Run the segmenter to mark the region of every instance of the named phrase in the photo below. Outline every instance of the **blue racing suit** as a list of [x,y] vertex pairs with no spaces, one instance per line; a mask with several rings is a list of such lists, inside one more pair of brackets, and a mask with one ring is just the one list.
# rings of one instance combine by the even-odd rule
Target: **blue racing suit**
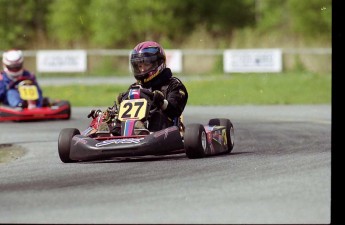
[[23,104],[23,100],[21,99],[18,91],[17,86],[20,81],[27,80],[31,80],[36,87],[37,87],[39,98],[36,102],[36,106],[38,107],[42,107],[43,98],[42,93],[42,91],[36,80],[36,79],[35,75],[26,70],[24,70],[22,75],[21,75],[15,80],[11,80],[7,74],[3,71],[0,74],[0,103],[13,107],[15,107],[19,106]]

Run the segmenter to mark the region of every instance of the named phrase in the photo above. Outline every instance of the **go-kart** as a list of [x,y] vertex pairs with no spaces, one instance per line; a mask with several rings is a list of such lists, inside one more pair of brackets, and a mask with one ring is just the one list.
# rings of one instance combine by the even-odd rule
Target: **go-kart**
[[31,80],[22,80],[16,84],[20,97],[25,104],[23,107],[11,107],[7,105],[0,104],[0,122],[5,121],[31,121],[44,120],[65,119],[69,119],[71,114],[71,107],[69,101],[63,100],[57,100],[46,97],[43,98],[43,103],[42,107],[30,108],[27,102],[36,101],[39,97],[37,86],[33,84]]
[[[155,156],[181,153],[185,153],[187,157],[192,159],[197,158],[224,153],[230,153],[234,146],[234,129],[233,125],[229,119],[221,118],[210,119],[207,125],[197,124],[199,123],[184,125],[181,118],[174,119],[174,125],[157,131],[152,131],[148,130],[148,125],[150,117],[157,108],[152,102],[152,98],[145,89],[139,86],[130,88],[129,99],[122,101],[119,106],[115,102],[113,106],[103,111],[99,110],[97,116],[94,117],[90,124],[85,130],[81,132],[76,128],[65,128],[61,130],[58,139],[58,151],[61,162],[68,163],[81,161],[100,160],[110,159],[114,157],[131,157],[151,155]],[[114,133],[114,127],[118,129]]]

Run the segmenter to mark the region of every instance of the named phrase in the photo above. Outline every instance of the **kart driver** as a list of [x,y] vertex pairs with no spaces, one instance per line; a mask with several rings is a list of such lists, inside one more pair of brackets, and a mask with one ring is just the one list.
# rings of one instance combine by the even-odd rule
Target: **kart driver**
[[[144,88],[147,89],[153,93],[153,104],[159,109],[152,114],[149,121],[148,130],[151,131],[157,131],[174,125],[181,115],[186,105],[188,97],[188,93],[186,88],[182,82],[178,78],[174,77],[169,67],[166,67],[166,56],[163,48],[157,42],[149,41],[144,41],[146,42],[139,43],[132,51],[130,55],[130,61],[131,69],[136,80],[136,82],[130,86],[127,91],[119,94],[117,98],[119,105],[123,100],[128,99],[129,90],[133,86],[139,85]],[[88,117],[94,117],[95,119],[97,111],[92,109]]]
[[[164,49],[158,43],[151,41],[146,41],[138,44],[132,51],[130,57],[130,63],[132,71],[137,82],[131,85],[140,85],[144,88],[148,89],[153,92],[153,104],[160,109],[160,110],[151,115],[151,119],[149,122],[149,131],[155,131],[160,130],[170,126],[174,125],[174,120],[180,117],[186,105],[188,97],[188,93],[183,83],[177,78],[173,76],[170,68],[166,68],[166,57]],[[118,94],[118,100],[119,104],[124,99],[128,98],[128,92]]]
[[[2,59],[3,65],[3,70],[0,74],[0,103],[13,107],[32,108],[41,107],[43,102],[42,91],[36,80],[35,75],[31,73],[27,70],[23,68],[24,60],[23,54],[21,50],[9,50],[5,52],[4,51]],[[38,99],[26,101],[21,99],[17,87],[20,82],[26,80],[33,82],[30,84],[36,85],[38,92]]]

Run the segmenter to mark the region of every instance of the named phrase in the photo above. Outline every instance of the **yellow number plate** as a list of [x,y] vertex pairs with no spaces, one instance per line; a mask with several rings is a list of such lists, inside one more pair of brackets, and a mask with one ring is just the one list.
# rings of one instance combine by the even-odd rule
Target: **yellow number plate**
[[135,119],[140,120],[146,116],[147,108],[147,100],[145,99],[131,99],[129,100],[125,100],[121,102],[120,107],[118,120],[123,121],[130,119]]
[[22,85],[24,86],[19,86],[18,89],[21,99],[26,100],[37,100],[39,97],[37,87],[33,85]]

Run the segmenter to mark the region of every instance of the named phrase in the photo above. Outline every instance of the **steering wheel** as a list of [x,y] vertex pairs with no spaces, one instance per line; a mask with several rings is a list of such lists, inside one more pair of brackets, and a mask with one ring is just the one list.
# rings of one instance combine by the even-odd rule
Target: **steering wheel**
[[140,94],[141,96],[139,97],[147,98],[145,99],[149,100],[150,108],[149,114],[151,114],[159,110],[159,108],[155,105],[153,103],[153,99],[154,95],[153,92],[148,89],[144,88],[143,89],[140,85]]

